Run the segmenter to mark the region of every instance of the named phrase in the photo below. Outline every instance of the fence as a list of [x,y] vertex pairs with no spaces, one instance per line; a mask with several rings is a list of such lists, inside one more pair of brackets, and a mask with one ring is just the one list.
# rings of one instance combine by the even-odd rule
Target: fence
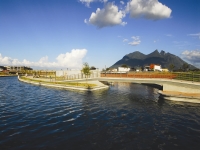
[[101,75],[101,77],[105,77],[120,78],[154,78],[167,79],[171,79],[182,80],[196,82],[200,82],[200,74],[194,73],[177,72],[171,73],[165,73],[149,72],[145,73],[147,72],[142,73],[144,72],[139,72],[123,73],[117,72],[119,73],[112,73],[102,72]]
[[69,80],[82,79],[91,78],[95,78],[100,77],[100,73],[98,72],[92,72],[91,74],[87,76],[81,73],[79,74],[74,74],[68,75],[57,77],[56,78],[57,81]]

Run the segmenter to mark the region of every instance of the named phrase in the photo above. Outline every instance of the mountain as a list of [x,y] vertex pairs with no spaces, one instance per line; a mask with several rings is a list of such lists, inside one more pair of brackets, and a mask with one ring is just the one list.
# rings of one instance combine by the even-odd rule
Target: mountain
[[[174,64],[175,68],[173,69],[178,69],[182,68],[183,64],[188,64],[188,63],[184,61],[179,57],[170,53],[166,53],[165,51],[158,52],[158,50],[155,50],[155,51],[147,55],[144,54],[138,51],[136,51],[132,53],[125,55],[122,59],[118,61],[113,65],[109,68],[116,68],[124,64],[128,65],[130,67],[144,66],[152,64],[158,64],[162,66],[162,68],[169,68],[170,63],[171,64]],[[189,69],[198,69],[192,65],[189,64]]]

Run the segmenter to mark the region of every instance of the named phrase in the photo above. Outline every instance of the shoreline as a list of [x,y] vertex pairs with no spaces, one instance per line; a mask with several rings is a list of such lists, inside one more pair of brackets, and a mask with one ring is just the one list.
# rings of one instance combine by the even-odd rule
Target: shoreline
[[[39,82],[29,81],[22,79],[18,76],[18,80],[23,82],[32,84],[42,86],[44,86],[58,88],[73,90],[89,91],[94,91],[103,89],[107,89],[110,87],[101,83],[97,80],[92,82],[90,81],[87,82],[89,83],[95,84],[96,83],[97,85],[93,87],[86,87],[80,86],[66,85],[62,85],[58,83],[54,82],[50,83],[45,83],[45,80],[43,84],[43,82]],[[80,83],[84,83],[82,82],[77,82]]]
[[17,78],[17,75],[0,75],[0,77],[15,77],[16,76]]
[[158,92],[160,95],[160,97],[166,100],[176,101],[183,102],[198,103],[200,103],[200,93],[185,93],[181,92],[167,91],[163,91],[159,90]]

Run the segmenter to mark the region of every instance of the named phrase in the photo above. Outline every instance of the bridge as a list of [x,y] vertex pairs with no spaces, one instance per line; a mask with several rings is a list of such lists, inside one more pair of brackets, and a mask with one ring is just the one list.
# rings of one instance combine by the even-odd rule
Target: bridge
[[[99,74],[97,77],[90,76],[87,80],[98,80],[104,82],[110,83],[117,82],[125,82],[143,84],[155,87],[159,89],[160,96],[165,99],[178,101],[182,101],[200,103],[200,74],[188,73],[182,73],[184,72],[178,73],[127,73],[105,73],[107,72]],[[86,80],[83,78],[77,78],[75,75],[74,78],[69,78],[69,82],[76,80]]]
[[101,78],[97,78],[97,80],[106,82],[110,83],[115,82],[125,82],[142,84],[149,85],[155,87],[159,89],[159,92],[162,98],[170,100],[179,101],[192,102],[196,103],[200,103],[200,82],[187,81],[181,80],[172,79],[158,78],[119,78],[103,77],[99,77]]
[[[200,74],[188,73],[100,73],[100,72],[91,75],[87,77],[82,74],[77,74],[65,76],[58,77],[56,76],[54,77],[54,81],[80,82],[88,80],[88,81],[92,81],[96,80],[108,83],[119,82],[125,82],[143,84],[155,87],[159,89],[160,96],[165,99],[173,100],[178,101],[184,101],[191,102],[200,103]],[[45,78],[49,78],[48,77],[45,72],[44,75],[43,75],[40,72],[40,76],[44,76]]]

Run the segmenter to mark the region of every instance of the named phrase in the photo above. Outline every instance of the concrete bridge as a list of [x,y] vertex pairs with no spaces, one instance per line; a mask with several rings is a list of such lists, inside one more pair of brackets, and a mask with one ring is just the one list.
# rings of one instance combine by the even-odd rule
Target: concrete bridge
[[200,103],[200,82],[185,81],[181,80],[169,79],[165,79],[159,78],[161,79],[155,78],[111,78],[102,77],[98,78],[95,78],[100,81],[111,82],[125,82],[143,84],[148,84],[152,86],[157,87],[159,90],[160,95],[165,99],[177,101],[184,101],[189,102]]

